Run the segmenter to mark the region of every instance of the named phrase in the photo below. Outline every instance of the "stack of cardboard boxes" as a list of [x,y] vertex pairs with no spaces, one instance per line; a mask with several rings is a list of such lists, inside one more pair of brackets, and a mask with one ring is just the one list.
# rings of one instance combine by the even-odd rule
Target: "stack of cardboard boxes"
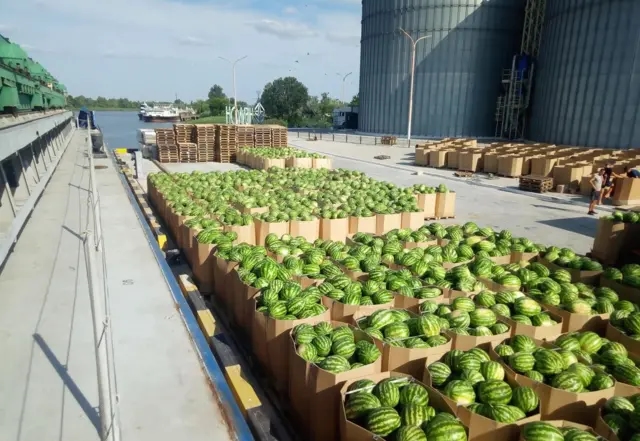
[[[579,192],[588,196],[591,189],[589,181],[593,173],[608,163],[614,163],[614,172],[622,173],[625,166],[631,168],[640,167],[640,149],[619,150],[587,148],[537,143],[529,144],[501,142],[492,143],[480,149],[475,140],[465,139],[444,139],[439,141],[416,146],[416,165],[495,174],[510,177],[533,175],[553,178],[555,188],[568,192]],[[635,201],[640,203],[640,183],[620,182],[613,202],[618,205],[632,205]]]

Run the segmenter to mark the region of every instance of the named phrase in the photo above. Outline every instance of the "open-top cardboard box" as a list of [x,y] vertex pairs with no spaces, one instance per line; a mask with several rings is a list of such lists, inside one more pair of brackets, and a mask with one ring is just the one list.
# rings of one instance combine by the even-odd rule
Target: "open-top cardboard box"
[[[381,372],[381,357],[371,364],[337,374],[326,371],[314,364],[307,362],[298,355],[295,349],[295,343],[291,337],[289,384],[289,396],[292,408],[301,421],[303,427],[307,428],[307,433],[301,434],[302,439],[317,441],[335,440],[339,438],[340,391],[346,381],[362,378],[369,378]],[[354,333],[356,342],[363,340],[374,342],[366,333],[352,326],[342,322],[332,321],[331,323],[334,329],[341,326],[350,326]]]
[[[523,375],[518,374],[503,360],[498,355],[495,351],[495,346],[501,342],[492,343],[490,350],[490,357],[497,360],[502,364],[504,369],[514,375],[516,380],[520,385],[534,388],[540,400],[540,404],[541,416],[543,420],[553,419],[564,420],[570,419],[577,422],[587,424],[593,424],[595,415],[594,412],[595,407],[613,396],[616,390],[615,386],[601,391],[591,391],[580,393],[576,393],[554,388],[549,385],[535,381]],[[550,349],[555,347],[550,343],[538,341],[539,345]]]
[[[448,338],[448,342],[442,345],[428,348],[408,348],[395,346],[374,338],[374,342],[382,352],[382,371],[394,371],[404,373],[412,376],[416,378],[422,378],[424,374],[424,369],[426,362],[439,360],[444,354],[452,349],[452,342],[449,336],[443,333],[440,334]],[[362,330],[360,324],[361,320],[369,316],[360,312],[353,315],[352,324]],[[406,310],[412,318],[419,317],[413,311]]]
[[[344,441],[372,441],[381,440],[382,438],[378,437],[361,426],[347,419],[344,406],[344,403],[347,398],[347,391],[350,385],[361,378],[355,378],[345,382],[340,391],[340,438],[335,438]],[[449,413],[455,416],[455,409],[450,407],[435,390],[428,387],[416,379],[411,377],[410,380],[425,387],[429,395],[429,406],[434,408],[436,411]],[[364,377],[377,383],[388,378],[407,378],[406,374],[398,372],[384,372],[377,374]]]

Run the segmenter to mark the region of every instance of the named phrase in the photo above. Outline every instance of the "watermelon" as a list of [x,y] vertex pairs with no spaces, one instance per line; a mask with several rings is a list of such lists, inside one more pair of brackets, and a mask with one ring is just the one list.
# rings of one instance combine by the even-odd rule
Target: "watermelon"
[[541,422],[532,422],[524,425],[521,430],[521,436],[524,441],[564,441],[564,435],[559,429],[549,423]]
[[517,387],[513,389],[512,396],[511,404],[512,404],[522,410],[525,414],[529,414],[538,408],[539,404],[539,399],[537,393],[530,387],[523,386],[521,387]]
[[376,435],[384,437],[390,434],[401,426],[402,420],[397,411],[391,406],[384,406],[372,410],[367,413],[365,422],[365,426],[368,430]]
[[395,433],[394,439],[397,441],[427,441],[427,437],[423,430],[420,427],[411,425],[401,426]]
[[377,384],[373,390],[373,394],[377,396],[383,406],[389,407],[393,408],[393,407],[397,406],[400,400],[400,392],[399,388],[395,383],[394,379],[386,379],[381,381]]
[[376,409],[381,407],[381,404],[377,397],[371,393],[367,392],[358,392],[349,395],[345,408],[346,417],[350,420],[354,420],[366,415],[371,410]]
[[435,362],[428,365],[427,369],[431,377],[431,381],[434,386],[438,387],[444,385],[452,374],[452,370],[447,364],[440,362]]
[[491,405],[500,404],[508,404],[512,398],[512,387],[507,383],[500,380],[488,380],[478,384],[477,387],[478,400],[482,403]]
[[426,406],[429,402],[429,396],[427,390],[422,386],[416,383],[412,383],[405,386],[400,389],[400,394],[399,403],[403,406],[411,405],[415,405]]
[[472,384],[462,380],[453,380],[448,382],[443,391],[445,395],[450,398],[459,405],[466,405],[471,403],[475,401],[476,395]]

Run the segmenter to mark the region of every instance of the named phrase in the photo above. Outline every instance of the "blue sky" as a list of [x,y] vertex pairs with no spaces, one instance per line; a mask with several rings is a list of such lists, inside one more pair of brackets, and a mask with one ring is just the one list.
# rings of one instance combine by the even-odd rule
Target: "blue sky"
[[268,1],[246,0],[16,0],[0,0],[2,12],[0,16],[0,33],[23,46],[34,59],[40,62],[67,87],[71,95],[122,97],[138,100],[173,100],[176,93],[182,99],[188,101],[204,97],[212,84],[220,84],[228,94],[232,93],[231,66],[217,57],[235,59],[247,55],[237,66],[238,99],[252,101],[267,82],[282,76],[294,75],[307,86],[311,94],[329,93],[340,99],[343,75],[352,72],[345,82],[345,99],[353,96],[358,91],[361,0],[274,0]]

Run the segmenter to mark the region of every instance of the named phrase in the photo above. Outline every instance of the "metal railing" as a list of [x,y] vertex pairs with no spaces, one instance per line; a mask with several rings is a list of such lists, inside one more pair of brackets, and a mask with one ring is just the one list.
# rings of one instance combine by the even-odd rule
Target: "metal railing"
[[[89,208],[87,216],[92,218],[93,230],[89,228],[89,221],[87,217],[87,228],[84,234],[84,249],[86,260],[93,327],[98,386],[100,426],[100,437],[102,441],[119,441],[121,437],[120,433],[117,379],[115,369],[115,359],[113,351],[113,342],[110,323],[110,306],[107,276],[106,258],[103,241],[100,207],[100,201],[95,174],[95,168],[90,128],[87,128],[86,153],[89,159],[89,172],[90,185],[87,202]],[[102,273],[97,270],[96,257],[102,261]]]
[[[309,140],[328,141],[348,143],[352,144],[389,146],[389,144],[382,144],[382,136],[362,135],[351,133],[336,133],[308,130],[296,130],[288,132],[290,138],[305,140]],[[401,147],[409,147],[407,138],[396,137],[396,143],[392,146]],[[423,142],[423,140],[414,139],[416,144]]]

